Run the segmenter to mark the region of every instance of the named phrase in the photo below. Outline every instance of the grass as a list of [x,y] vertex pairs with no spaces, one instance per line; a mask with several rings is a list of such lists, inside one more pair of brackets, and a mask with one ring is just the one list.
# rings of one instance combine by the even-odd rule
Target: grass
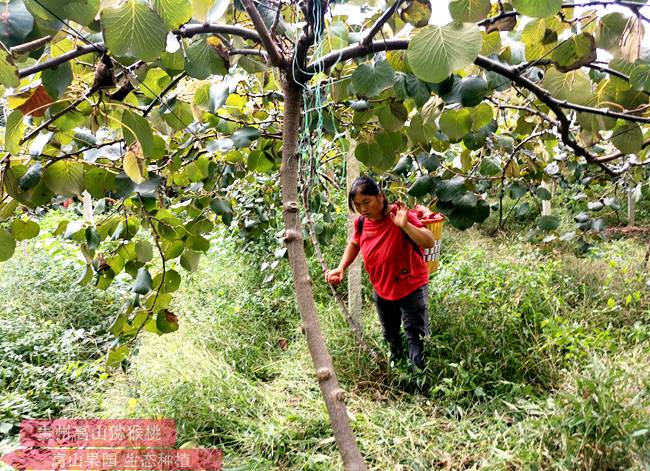
[[[412,376],[405,364],[385,370],[358,351],[345,323],[322,282],[318,266],[312,263],[315,296],[322,326],[341,384],[346,390],[351,421],[361,449],[372,470],[479,469],[646,469],[650,468],[650,318],[645,274],[638,269],[645,249],[638,242],[623,240],[604,243],[581,259],[560,245],[534,246],[507,237],[490,238],[475,230],[462,233],[446,229],[443,265],[430,284],[431,335],[427,342],[428,367],[420,376]],[[180,443],[223,448],[225,466],[230,469],[326,470],[342,469],[296,311],[286,259],[282,261],[271,284],[251,257],[236,254],[237,243],[226,238],[211,249],[198,272],[186,276],[171,309],[180,315],[180,331],[166,336],[144,335],[127,373],[115,370],[109,380],[90,382],[82,394],[68,395],[63,413],[69,416],[136,417],[162,417],[176,419]],[[11,318],[23,316],[37,305],[51,306],[75,319],[97,322],[96,308],[108,299],[87,297],[64,308],[55,304],[64,302],[56,278],[43,282],[43,291],[6,297],[14,305]],[[15,265],[2,265],[0,284],[49,270],[47,259],[17,255]],[[386,355],[373,307],[366,295],[364,321],[369,343]],[[326,254],[330,261],[339,257],[343,242],[340,234]],[[25,282],[12,281],[14,291]],[[425,393],[415,393],[415,383]]]

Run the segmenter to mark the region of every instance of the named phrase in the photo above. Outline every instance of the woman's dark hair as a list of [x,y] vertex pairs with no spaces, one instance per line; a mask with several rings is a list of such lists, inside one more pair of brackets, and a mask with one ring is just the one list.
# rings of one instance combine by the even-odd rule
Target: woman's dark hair
[[[368,176],[360,176],[353,181],[348,197],[348,204],[350,211],[354,212],[355,210],[353,199],[359,194],[371,196],[377,196],[383,193],[377,182],[372,178]],[[382,213],[386,211],[388,204],[387,200],[384,196],[384,204],[382,208]]]

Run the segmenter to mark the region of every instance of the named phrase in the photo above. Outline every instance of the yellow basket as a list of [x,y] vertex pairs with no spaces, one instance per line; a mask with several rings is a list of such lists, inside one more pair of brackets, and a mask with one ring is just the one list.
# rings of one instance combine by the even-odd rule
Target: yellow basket
[[441,246],[442,231],[445,217],[439,213],[435,213],[433,217],[421,220],[425,227],[427,227],[433,235],[434,239],[434,246],[431,248],[424,248],[424,258],[428,268],[429,273],[435,273],[439,268],[439,261]]

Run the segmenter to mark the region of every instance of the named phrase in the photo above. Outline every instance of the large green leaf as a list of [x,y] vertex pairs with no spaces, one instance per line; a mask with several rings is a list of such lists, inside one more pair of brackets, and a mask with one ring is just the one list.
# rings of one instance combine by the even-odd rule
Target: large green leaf
[[394,71],[390,65],[385,59],[373,64],[361,64],[353,73],[351,78],[353,87],[357,94],[366,97],[373,97],[377,95],[387,88],[393,85],[395,81],[395,75]]
[[596,46],[594,37],[588,33],[582,33],[577,35],[572,36],[568,39],[560,44],[552,53],[551,58],[556,64],[557,69],[564,72],[577,69],[594,61],[597,57]]
[[145,158],[151,157],[154,147],[153,134],[148,120],[137,114],[129,110],[125,110],[122,116],[122,129],[125,140],[129,146],[137,140],[140,145]]
[[650,92],[650,66],[646,64],[640,64],[636,65],[630,76],[630,83],[633,88],[641,91]]
[[459,142],[464,136],[470,132],[472,125],[472,118],[470,110],[466,108],[456,110],[449,110],[444,112],[440,117],[439,123],[441,131],[446,134],[451,142]]
[[14,219],[11,224],[11,232],[15,239],[18,241],[30,239],[35,237],[39,234],[40,230],[40,226],[35,222],[31,220]]
[[64,94],[68,87],[72,83],[73,77],[73,73],[72,68],[69,62],[66,62],[54,68],[48,69],[42,72],[42,76],[41,76],[43,85],[49,95],[55,100],[61,98]]
[[175,29],[187,22],[192,18],[192,6],[190,0],[154,0],[153,5],[155,10],[163,19],[170,29]]
[[202,80],[207,78],[212,75],[225,75],[227,71],[226,65],[221,57],[215,48],[211,47],[206,39],[202,38],[192,42],[192,44],[187,48],[186,55],[185,70],[190,77]]
[[25,125],[23,121],[23,115],[19,110],[14,111],[8,116],[5,129],[5,149],[10,153],[17,156],[20,152],[20,142],[24,134],[25,129]]
[[623,33],[628,23],[628,17],[621,13],[617,12],[613,12],[605,15],[599,19],[596,35],[596,44],[598,48],[610,50],[619,48]]
[[70,0],[66,1],[56,0],[25,0],[25,4],[34,15],[42,20],[51,21],[59,21],[59,19],[68,19],[85,26],[94,21],[99,10],[100,4],[100,0]]
[[134,286],[133,291],[138,294],[143,295],[147,294],[152,288],[152,278],[150,272],[144,267],[142,267],[138,270]]
[[542,82],[542,87],[549,91],[554,97],[560,100],[566,100],[573,103],[580,104],[586,104],[592,96],[592,87],[591,82],[586,73],[581,70],[577,70],[566,73],[563,73],[553,68],[547,70],[546,74]]
[[561,8],[562,0],[512,0],[513,7],[519,12],[527,16],[534,17],[547,17],[556,14]]
[[474,23],[486,18],[491,9],[491,5],[490,0],[453,0],[449,2],[449,11],[453,19],[458,21]]
[[43,173],[43,180],[48,189],[52,191],[54,194],[66,196],[80,196],[85,188],[84,181],[84,166],[82,163],[68,160],[59,160],[48,166]]
[[5,0],[0,4],[0,8],[2,21],[0,21],[0,43],[7,47],[11,47],[23,43],[27,35],[32,31],[34,24],[34,18],[26,8],[22,0],[11,0],[8,2]]
[[108,7],[101,10],[101,25],[104,39],[110,53],[119,56],[131,56],[146,61],[152,61],[158,58],[165,48],[168,29],[160,16],[150,8],[144,0],[127,0],[123,5],[114,8]]
[[554,17],[550,18],[542,18],[531,21],[525,25],[521,35],[521,41],[526,45],[525,53],[526,59],[530,61],[546,57],[556,46],[561,25],[557,18]]
[[19,85],[20,81],[17,68],[11,55],[5,46],[0,43],[0,84],[6,87],[16,87]]
[[643,134],[641,128],[637,123],[629,122],[622,122],[613,129],[611,140],[612,144],[618,148],[622,152],[626,154],[633,154],[638,152],[642,149],[643,141]]
[[409,65],[417,77],[425,81],[436,83],[442,82],[455,70],[471,64],[479,54],[482,44],[482,37],[476,24],[454,22],[444,26],[427,26],[413,36],[408,46],[407,57]]
[[104,168],[95,167],[84,173],[84,184],[88,192],[95,198],[99,199],[105,197],[109,191],[113,192],[116,188],[116,174]]
[[6,261],[12,257],[14,253],[16,245],[15,239],[11,233],[4,228],[0,228],[0,262]]

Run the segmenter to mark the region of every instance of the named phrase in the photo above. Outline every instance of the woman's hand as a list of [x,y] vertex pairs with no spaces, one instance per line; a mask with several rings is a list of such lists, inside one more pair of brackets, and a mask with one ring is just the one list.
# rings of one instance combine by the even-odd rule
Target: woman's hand
[[399,201],[394,204],[398,207],[397,208],[396,214],[390,213],[391,220],[394,224],[403,229],[408,225],[408,219],[407,212],[408,214],[408,209],[404,203]]
[[342,281],[344,277],[345,270],[342,268],[334,268],[336,269],[328,270],[325,275],[326,282],[335,286],[339,285]]

